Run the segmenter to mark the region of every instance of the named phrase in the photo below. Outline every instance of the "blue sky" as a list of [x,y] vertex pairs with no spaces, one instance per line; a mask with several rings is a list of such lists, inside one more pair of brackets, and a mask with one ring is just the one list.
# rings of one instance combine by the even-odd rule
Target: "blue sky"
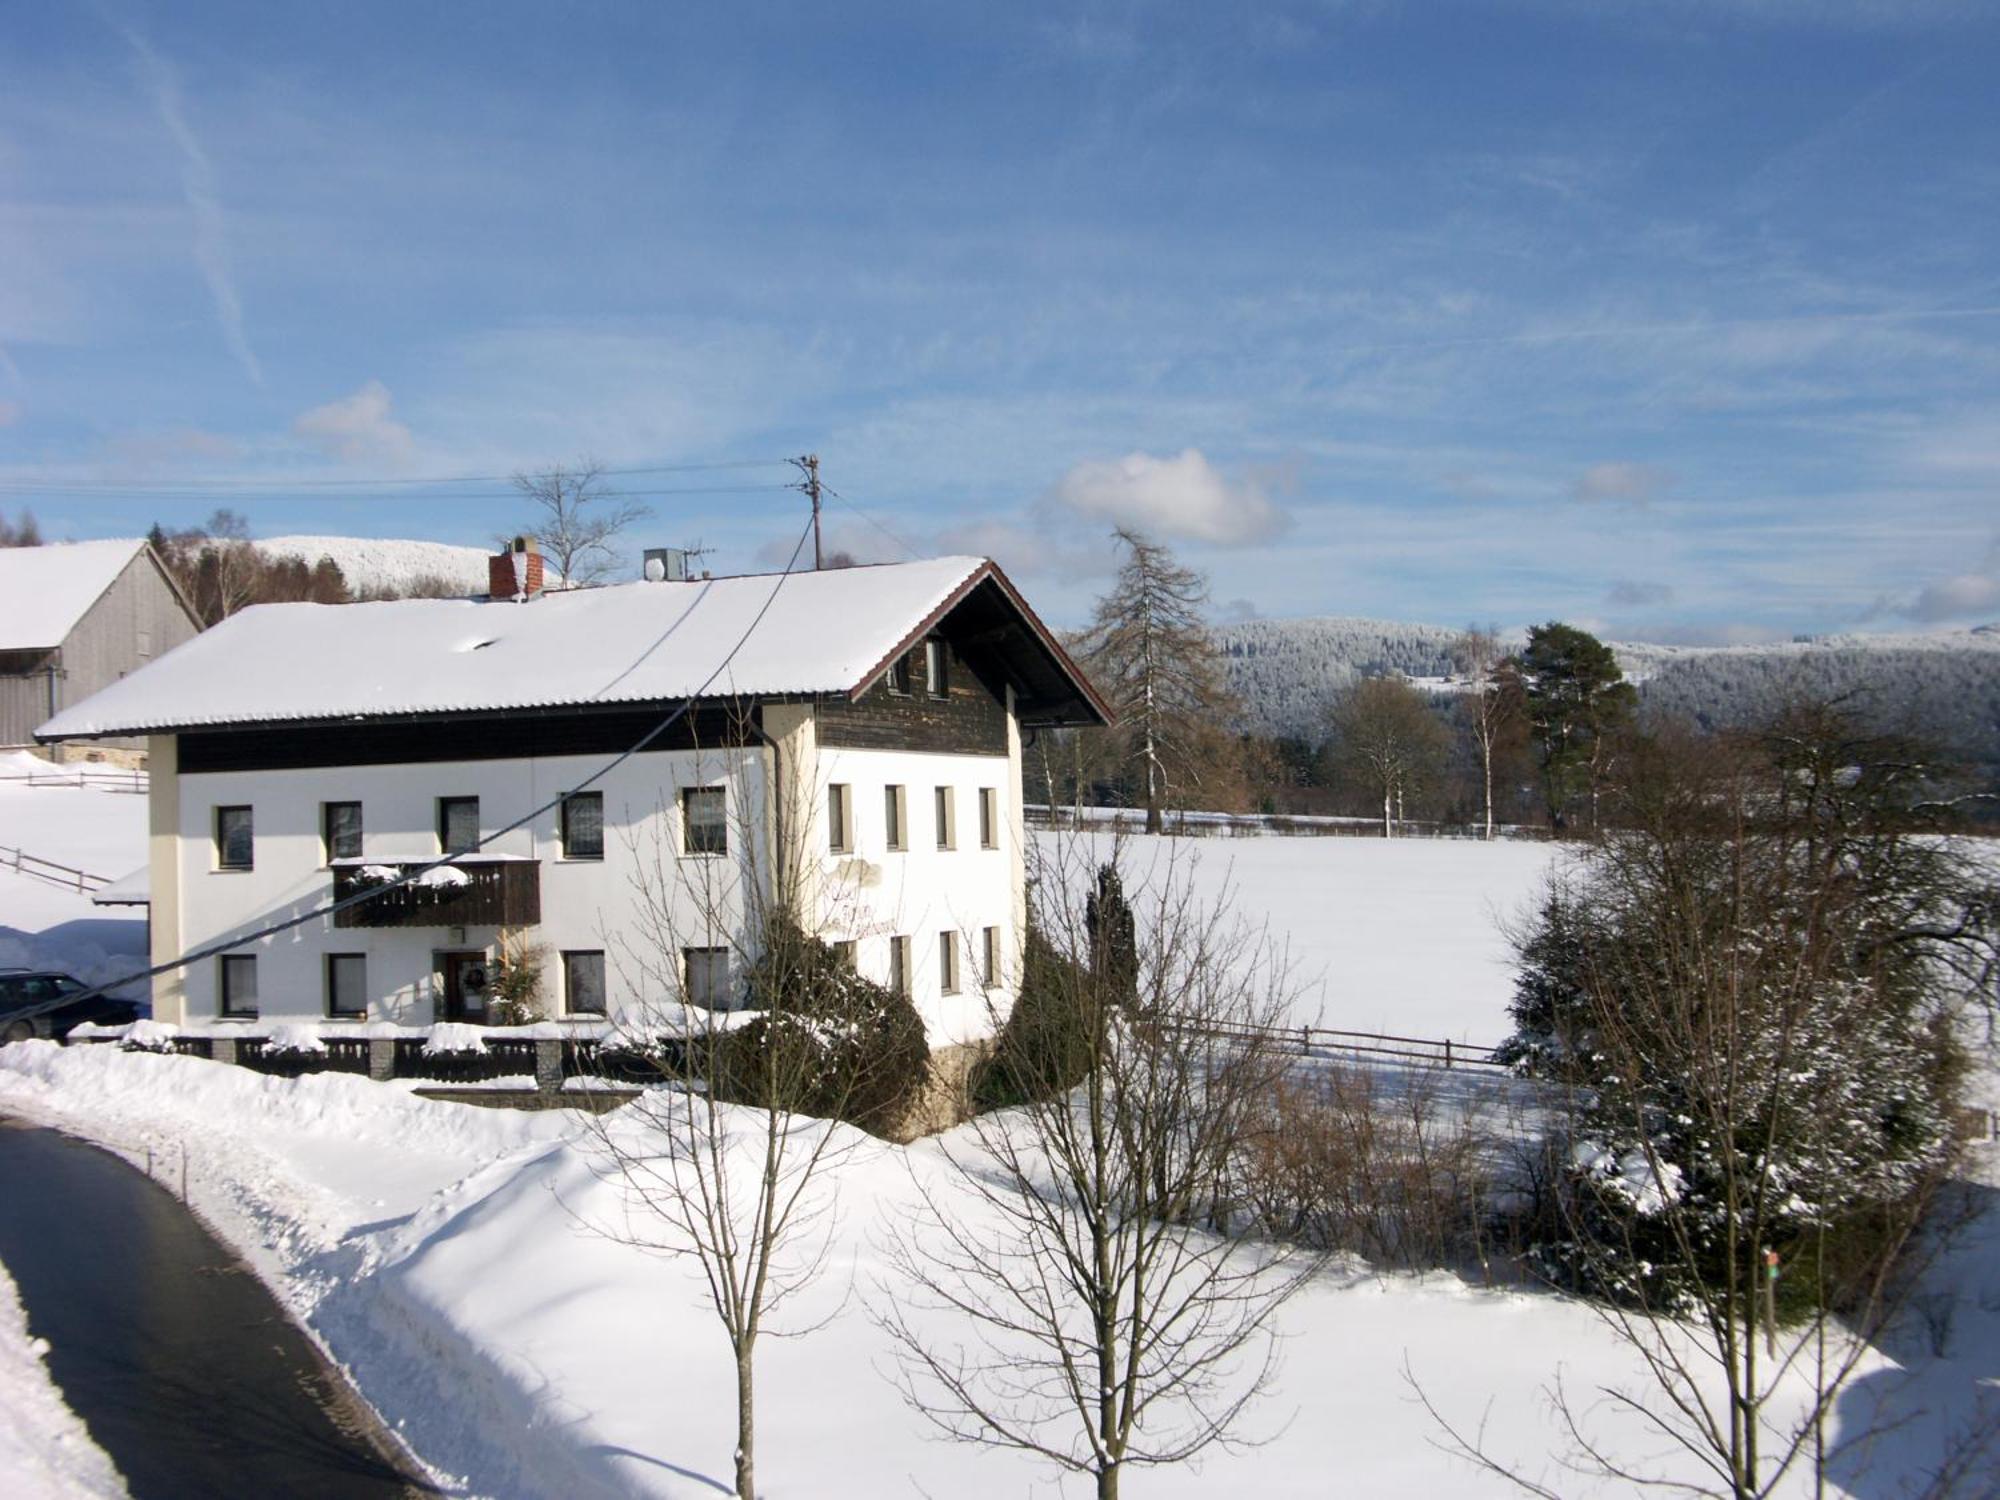
[[[28,505],[57,536],[119,535],[234,503],[262,535],[327,531],[479,542],[521,519],[503,484],[432,484],[592,455],[617,468],[823,455],[831,542],[870,558],[952,548],[997,554],[1054,620],[1078,620],[1107,575],[1111,524],[1146,525],[1211,574],[1219,615],[1361,614],[1445,623],[1571,618],[1614,635],[1712,641],[2000,619],[2000,13],[1990,4],[1806,0],[1671,3],[843,6],[101,4],[0,10],[0,511]],[[656,508],[642,541],[705,541],[730,571],[788,553],[802,508],[780,485],[776,467],[627,475]]]

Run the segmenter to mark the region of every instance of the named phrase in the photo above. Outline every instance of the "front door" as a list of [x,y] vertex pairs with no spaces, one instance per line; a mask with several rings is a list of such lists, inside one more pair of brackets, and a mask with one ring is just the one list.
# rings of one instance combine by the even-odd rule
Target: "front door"
[[487,1023],[491,976],[491,966],[485,952],[447,952],[443,957],[444,991],[444,1020],[483,1024]]

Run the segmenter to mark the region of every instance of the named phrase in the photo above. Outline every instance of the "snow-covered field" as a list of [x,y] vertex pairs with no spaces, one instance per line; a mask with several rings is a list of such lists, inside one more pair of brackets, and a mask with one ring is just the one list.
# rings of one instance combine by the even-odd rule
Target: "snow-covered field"
[[51,1380],[45,1364],[46,1342],[31,1338],[14,1282],[0,1265],[0,1471],[10,1500],[109,1500],[127,1495],[126,1486],[110,1458],[97,1446]]
[[293,556],[312,564],[322,556],[332,558],[352,591],[386,588],[404,589],[417,578],[442,577],[456,582],[469,594],[485,592],[488,584],[487,548],[427,541],[336,536],[295,535],[259,539],[257,549],[273,557]]
[[[204,1061],[35,1042],[0,1049],[0,1110],[64,1128],[139,1160],[186,1161],[193,1204],[257,1268],[423,1457],[477,1496],[696,1496],[726,1493],[734,1428],[728,1353],[692,1266],[618,1244],[591,1230],[620,1217],[618,1193],[591,1170],[596,1146],[580,1115],[489,1110],[427,1100],[347,1075],[281,1080]],[[1670,1461],[1601,1391],[1644,1388],[1636,1358],[1585,1305],[1541,1293],[1478,1288],[1451,1276],[1382,1276],[1352,1264],[1329,1271],[1283,1313],[1284,1362],[1277,1388],[1249,1422],[1271,1442],[1131,1479],[1132,1492],[1158,1496],[1515,1494],[1505,1481],[1447,1453],[1410,1380],[1453,1422],[1484,1431],[1494,1455],[1570,1496],[1623,1493],[1560,1468],[1564,1437],[1546,1392],[1556,1377],[1585,1398],[1592,1434],[1650,1468]],[[1193,878],[1287,940],[1306,989],[1301,1016],[1327,1025],[1493,1040],[1505,1031],[1505,942],[1492,922],[1530,901],[1552,855],[1544,845],[1274,838],[1177,844],[1132,840],[1122,853],[1139,881],[1170,853],[1199,855]],[[884,1226],[909,1220],[916,1183],[952,1190],[942,1153],[975,1149],[966,1131],[902,1149],[862,1141],[831,1177],[841,1211],[831,1259],[785,1324],[826,1324],[804,1338],[767,1340],[760,1351],[760,1486],[769,1498],[1051,1494],[1050,1469],[1030,1459],[935,1442],[887,1377],[894,1350],[867,1310],[910,1295],[881,1253]],[[1955,1258],[1957,1343],[1938,1359],[1915,1334],[1874,1355],[1841,1418],[1846,1432],[1885,1418],[1901,1423],[1846,1488],[1871,1500],[1920,1493],[1917,1473],[1994,1384],[2000,1309],[2000,1232],[1990,1214]],[[0,788],[0,824],[32,829],[69,863],[89,844],[107,869],[122,838],[137,863],[136,798],[77,792],[109,806],[49,813],[48,792]],[[60,949],[65,909],[6,905],[0,923]],[[58,931],[32,925],[53,910]]]

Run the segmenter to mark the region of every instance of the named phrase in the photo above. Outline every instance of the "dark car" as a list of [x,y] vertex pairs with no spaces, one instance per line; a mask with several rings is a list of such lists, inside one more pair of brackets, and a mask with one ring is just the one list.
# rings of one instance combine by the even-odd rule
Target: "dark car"
[[14,1042],[36,1037],[62,1038],[78,1024],[123,1025],[137,1020],[141,1012],[137,1004],[91,993],[90,987],[70,976],[50,971],[0,971],[0,1042]]

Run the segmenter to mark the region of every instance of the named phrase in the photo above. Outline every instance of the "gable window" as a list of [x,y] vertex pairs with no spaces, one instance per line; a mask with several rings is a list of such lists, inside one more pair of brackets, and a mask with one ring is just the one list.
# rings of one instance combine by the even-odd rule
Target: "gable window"
[[446,854],[474,853],[480,845],[480,807],[478,797],[445,797],[438,799],[438,834],[441,851]]
[[574,793],[564,799],[561,808],[561,832],[562,858],[570,860],[601,860],[604,855],[602,794],[597,792]]
[[927,692],[934,697],[943,698],[949,695],[948,662],[945,644],[942,640],[932,639],[925,642],[925,676]]
[[910,696],[912,689],[912,678],[909,654],[903,654],[898,656],[890,665],[885,676],[886,689],[891,694],[899,696]]
[[953,787],[939,786],[934,789],[934,807],[936,831],[936,845],[939,850],[950,850],[956,848],[955,809],[955,797]]
[[224,870],[249,870],[253,868],[254,837],[252,808],[248,806],[218,806],[215,810],[215,827],[214,831],[216,868]]
[[994,925],[983,928],[981,950],[981,984],[988,989],[1001,984],[1000,929]]
[[900,995],[909,996],[911,980],[910,959],[910,938],[906,936],[891,936],[890,941],[888,988]]
[[727,838],[725,788],[684,788],[682,794],[684,852],[699,855],[721,855],[727,853]]
[[257,960],[255,955],[223,955],[219,960],[220,1013],[225,1017],[240,1018],[256,1018],[258,1011]]
[[363,809],[360,801],[322,802],[321,823],[324,862],[329,864],[336,859],[353,859],[362,857],[363,835]]
[[683,950],[684,990],[688,1004],[726,1011],[734,1008],[730,980],[730,950],[725,947],[690,947]]
[[827,792],[828,840],[830,853],[850,853],[853,847],[851,788],[848,784],[829,784]]
[[939,961],[941,994],[956,994],[959,990],[959,934],[947,929],[939,934]]
[[358,953],[334,953],[326,955],[325,978],[325,1005],[328,1016],[336,1018],[366,1018],[369,1006],[366,982],[366,956]]
[[890,851],[904,851],[907,847],[907,813],[905,788],[900,785],[885,786],[885,827],[887,847]]
[[602,1015],[606,1014],[605,956],[602,950],[580,950],[562,952],[565,1013],[575,1015]]
[[996,788],[980,788],[979,793],[979,840],[981,849],[996,849],[998,845],[998,808]]

